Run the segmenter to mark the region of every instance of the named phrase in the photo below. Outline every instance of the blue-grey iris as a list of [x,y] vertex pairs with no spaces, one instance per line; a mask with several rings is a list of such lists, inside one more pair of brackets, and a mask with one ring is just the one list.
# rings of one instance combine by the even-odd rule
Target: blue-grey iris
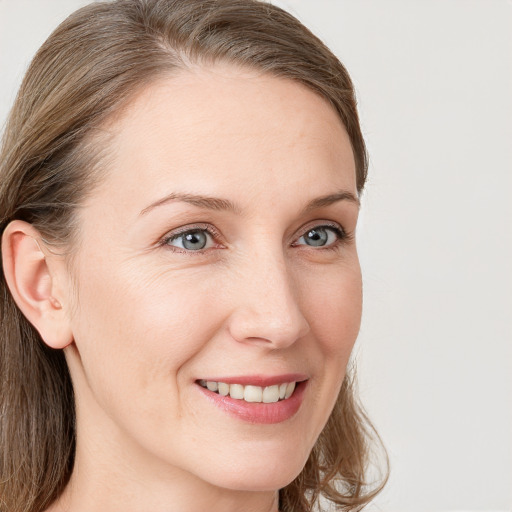
[[203,249],[206,245],[208,240],[207,241],[207,236],[205,232],[201,231],[193,231],[182,235],[183,247],[188,250],[199,250]]
[[304,240],[307,245],[314,246],[321,246],[325,245],[328,240],[328,234],[325,228],[314,228],[307,232],[304,236]]

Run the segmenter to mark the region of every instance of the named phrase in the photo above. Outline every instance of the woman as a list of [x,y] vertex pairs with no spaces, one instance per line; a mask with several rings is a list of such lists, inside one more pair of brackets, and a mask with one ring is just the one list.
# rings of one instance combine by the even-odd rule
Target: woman
[[267,3],[247,0],[122,0],[91,4],[72,15],[51,35],[31,63],[9,119],[2,146],[0,191],[3,268],[1,314],[1,511],[8,511],[266,511],[311,511],[321,496],[344,510],[360,510],[384,485],[369,486],[367,471],[370,426],[355,400],[347,364],[360,326],[361,280],[354,235],[367,164],[351,80],[342,65],[322,43],[289,14]]

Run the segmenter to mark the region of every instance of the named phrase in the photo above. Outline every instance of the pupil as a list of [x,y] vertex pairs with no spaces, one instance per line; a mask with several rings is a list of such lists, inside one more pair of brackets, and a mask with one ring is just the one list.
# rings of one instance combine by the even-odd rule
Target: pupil
[[184,234],[183,246],[187,249],[193,249],[197,250],[205,247],[207,241],[206,236],[203,232],[198,231],[194,232],[191,232],[185,235]]

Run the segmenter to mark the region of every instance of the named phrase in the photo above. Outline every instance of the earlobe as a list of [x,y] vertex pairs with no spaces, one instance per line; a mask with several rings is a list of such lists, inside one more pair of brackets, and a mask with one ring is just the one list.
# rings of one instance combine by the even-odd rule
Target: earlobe
[[40,233],[30,224],[19,220],[14,220],[6,228],[2,237],[2,247],[3,269],[7,284],[16,303],[29,322],[36,328],[45,343],[52,348],[59,349],[69,345],[73,340],[68,318],[62,304],[56,284],[56,273],[58,269],[57,258],[48,251],[43,250]]

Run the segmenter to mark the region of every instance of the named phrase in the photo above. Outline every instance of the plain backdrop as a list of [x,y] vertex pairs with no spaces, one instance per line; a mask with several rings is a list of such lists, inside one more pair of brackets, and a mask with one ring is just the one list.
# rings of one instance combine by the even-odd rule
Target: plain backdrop
[[[360,337],[356,349],[362,398],[388,449],[391,465],[390,483],[371,509],[387,512],[503,511],[512,509],[512,34],[512,2],[508,0],[284,0],[274,2],[295,14],[333,49],[351,72],[357,91],[363,127],[370,153],[371,167],[358,233],[364,277],[365,308]],[[65,16],[88,1],[78,0],[0,0],[0,124],[4,121],[29,60],[46,37]]]

